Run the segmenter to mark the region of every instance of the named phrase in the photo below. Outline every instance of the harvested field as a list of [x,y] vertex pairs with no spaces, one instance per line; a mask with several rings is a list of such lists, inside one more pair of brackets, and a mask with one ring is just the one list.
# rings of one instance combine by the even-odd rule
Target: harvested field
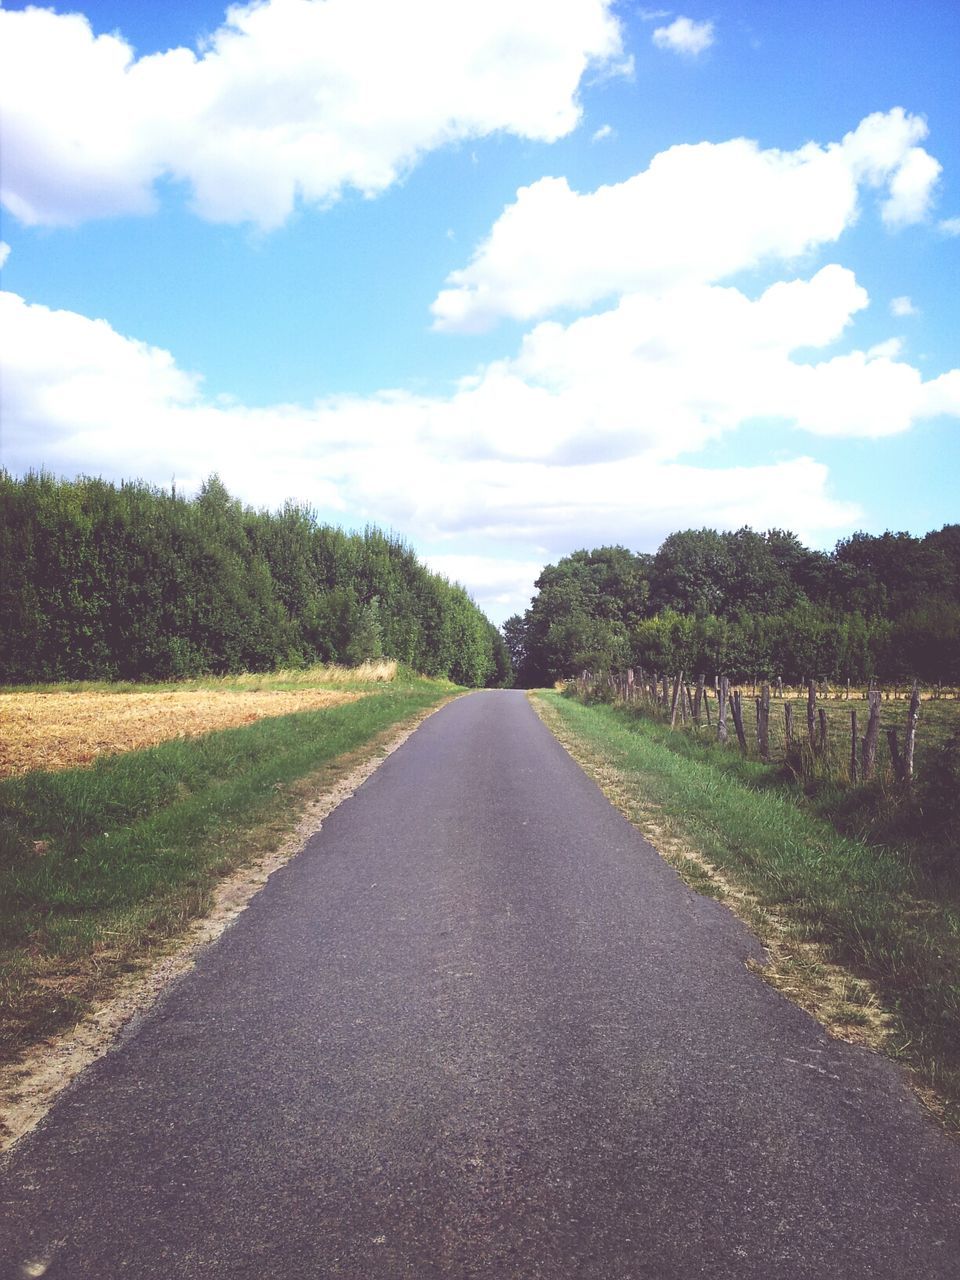
[[0,777],[19,775],[35,769],[56,770],[92,764],[98,756],[140,749],[171,738],[195,736],[208,732],[248,724],[259,719],[336,706],[368,696],[361,692],[309,688],[292,690],[167,690],[137,693],[83,692],[0,694]]

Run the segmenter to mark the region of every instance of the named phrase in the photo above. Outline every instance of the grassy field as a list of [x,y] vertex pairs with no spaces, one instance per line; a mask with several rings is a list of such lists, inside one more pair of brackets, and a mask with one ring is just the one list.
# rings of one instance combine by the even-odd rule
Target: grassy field
[[[40,689],[32,693],[78,709],[71,729],[64,720],[64,751],[77,742],[83,700],[126,699],[166,737],[145,748],[99,754],[88,767],[26,772],[0,781],[0,1046],[0,1060],[73,1022],[144,956],[165,945],[208,907],[213,890],[225,874],[277,846],[294,825],[308,799],[336,780],[407,724],[457,691],[449,682],[423,679],[382,667],[351,671],[327,668],[173,686],[73,686],[71,691]],[[251,699],[257,718],[240,726],[198,733],[199,718],[220,695]],[[290,690],[319,700],[319,706],[284,714],[263,714],[262,700]],[[196,715],[171,712],[170,693],[181,703],[194,698]]]
[[882,1048],[911,1069],[922,1093],[954,1130],[960,1128],[960,858],[925,863],[894,843],[869,843],[846,834],[797,788],[784,780],[781,768],[743,757],[735,746],[723,749],[626,708],[583,703],[555,692],[540,692],[533,697],[544,718],[612,798],[696,888],[725,899],[769,946],[773,964],[764,975],[809,1009],[837,1034]]

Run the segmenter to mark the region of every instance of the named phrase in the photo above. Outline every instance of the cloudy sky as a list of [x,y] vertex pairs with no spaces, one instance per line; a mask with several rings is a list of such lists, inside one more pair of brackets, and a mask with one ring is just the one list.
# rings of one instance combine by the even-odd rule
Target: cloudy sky
[[348,528],[373,522],[404,534],[430,564],[465,584],[495,621],[526,605],[539,567],[579,547],[614,542],[647,551],[680,527],[786,527],[825,549],[855,529],[924,531],[960,519],[960,6],[952,0],[728,0],[681,10],[593,0],[268,0],[223,9],[211,0],[90,0],[79,9],[0,6],[0,112],[2,116],[2,462],[9,469],[136,478],[189,491],[216,470],[233,493],[260,507],[297,499]]

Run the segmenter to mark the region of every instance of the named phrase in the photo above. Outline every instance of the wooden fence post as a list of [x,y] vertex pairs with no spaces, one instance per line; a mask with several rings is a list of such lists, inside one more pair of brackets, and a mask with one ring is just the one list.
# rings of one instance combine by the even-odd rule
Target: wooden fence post
[[721,676],[719,682],[719,688],[717,734],[718,741],[725,744],[728,739],[728,734],[726,718],[726,711],[729,686],[729,679],[725,676]]
[[699,726],[701,721],[701,714],[704,698],[704,692],[705,676],[701,673],[697,678],[696,691],[692,709],[692,718],[695,725]]
[[761,687],[761,694],[758,703],[758,746],[761,758],[768,761],[770,757],[769,744],[769,732],[770,702],[771,694],[769,682],[764,681]]
[[858,780],[858,739],[857,712],[856,708],[851,708],[850,712],[851,724],[851,744],[850,767],[850,777],[851,783],[856,784]]
[[681,693],[683,672],[681,670],[674,680],[670,710],[671,708],[670,725],[671,729],[675,727],[679,698]]
[[743,724],[742,711],[742,699],[740,690],[736,689],[730,696],[730,704],[738,740],[741,749],[745,754],[747,751],[747,742]]
[[908,714],[906,740],[904,747],[902,777],[907,786],[912,785],[916,729],[921,709],[921,702],[919,684],[915,681],[913,687]]
[[788,702],[784,704],[785,724],[785,754],[789,754],[793,746],[794,708],[792,703]]
[[816,682],[810,678],[807,683],[807,723],[809,744],[812,752],[816,752],[815,720],[816,716]]
[[821,754],[825,754],[827,743],[828,729],[827,714],[825,708],[820,708],[818,715],[819,727],[818,746],[818,750]]
[[880,691],[868,690],[869,716],[867,729],[863,744],[863,751],[862,772],[864,781],[868,781],[873,777],[875,765],[880,723],[881,702],[882,696]]

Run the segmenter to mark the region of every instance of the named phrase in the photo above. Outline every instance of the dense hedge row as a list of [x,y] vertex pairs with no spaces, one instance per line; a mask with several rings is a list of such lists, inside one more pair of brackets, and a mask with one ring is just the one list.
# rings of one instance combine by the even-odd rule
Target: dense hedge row
[[620,546],[577,552],[544,569],[537,583],[537,593],[525,615],[509,619],[503,628],[520,684],[545,685],[587,669],[601,672],[635,667],[746,678],[756,675],[796,680],[812,677],[861,682],[873,677],[889,682],[916,677],[928,682],[960,682],[960,525],[949,525],[918,539],[907,534],[853,535],[829,554],[807,549],[789,532],[691,530],[669,536],[654,555],[636,554]]
[[156,679],[333,662],[352,663],[379,656],[393,657],[428,675],[444,675],[469,686],[507,682],[510,670],[502,639],[463,589],[426,570],[403,542],[372,528],[355,535],[318,523],[310,511],[291,505],[274,514],[243,507],[214,476],[192,500],[136,482],[116,486],[99,479],[60,480],[41,473],[17,479],[0,470],[0,681],[11,683],[73,679]]

